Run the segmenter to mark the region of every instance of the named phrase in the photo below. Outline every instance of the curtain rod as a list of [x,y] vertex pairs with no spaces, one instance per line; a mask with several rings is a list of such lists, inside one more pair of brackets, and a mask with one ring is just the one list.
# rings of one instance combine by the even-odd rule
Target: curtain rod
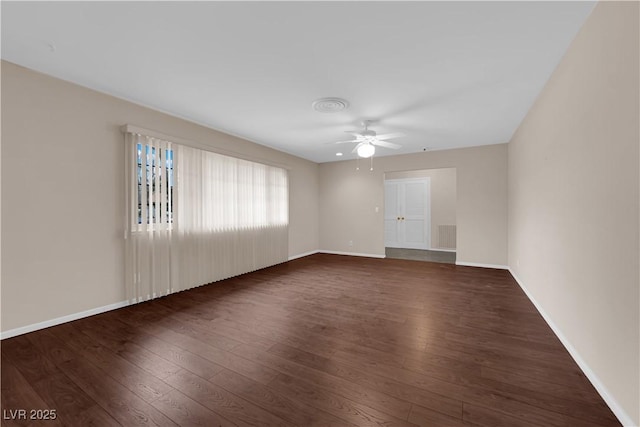
[[292,169],[288,165],[241,153],[217,147],[213,147],[203,143],[165,134],[152,130],[129,124],[121,126],[120,130],[124,133],[130,133],[143,135],[163,140],[170,142],[208,151],[219,154],[268,165],[277,167],[288,170]]

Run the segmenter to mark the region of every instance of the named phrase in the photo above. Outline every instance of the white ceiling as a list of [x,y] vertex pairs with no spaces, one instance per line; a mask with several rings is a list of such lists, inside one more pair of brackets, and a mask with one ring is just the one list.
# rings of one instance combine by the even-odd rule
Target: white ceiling
[[[373,129],[381,133],[402,132],[407,136],[393,140],[404,147],[397,151],[378,148],[376,156],[422,151],[424,147],[441,149],[508,142],[593,7],[593,2],[140,2],[2,2],[2,59],[69,81],[182,117],[319,163],[352,158],[350,145],[331,145],[327,142],[349,139],[344,131],[357,129],[361,119],[379,119]],[[332,96],[348,99],[349,109],[332,115],[311,110],[312,100]],[[335,155],[340,149],[346,153],[341,159]]]

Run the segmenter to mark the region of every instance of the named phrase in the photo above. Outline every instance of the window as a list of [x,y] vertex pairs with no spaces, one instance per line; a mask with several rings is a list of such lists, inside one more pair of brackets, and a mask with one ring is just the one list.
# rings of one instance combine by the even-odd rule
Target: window
[[224,155],[133,132],[126,132],[126,213],[127,217],[125,278],[127,297],[130,301],[140,301],[213,282],[286,261],[288,256],[288,170]]
[[136,160],[137,168],[136,174],[137,178],[137,224],[155,224],[162,223],[171,224],[173,220],[174,180],[173,151],[169,149],[164,149],[138,143]]

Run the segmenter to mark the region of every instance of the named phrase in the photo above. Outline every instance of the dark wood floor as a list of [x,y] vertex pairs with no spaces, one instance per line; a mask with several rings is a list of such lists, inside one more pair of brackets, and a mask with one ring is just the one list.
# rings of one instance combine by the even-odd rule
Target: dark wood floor
[[391,259],[373,259],[318,254],[212,285],[2,341],[2,399],[3,419],[18,409],[56,409],[57,420],[38,422],[2,419],[2,425],[126,426],[149,425],[220,426],[238,425],[319,426],[561,426],[605,426],[620,425],[507,271]]
[[456,252],[452,252],[435,250],[406,249],[404,248],[390,248],[388,247],[384,249],[386,258],[402,259],[409,260],[424,261],[455,264],[456,260]]

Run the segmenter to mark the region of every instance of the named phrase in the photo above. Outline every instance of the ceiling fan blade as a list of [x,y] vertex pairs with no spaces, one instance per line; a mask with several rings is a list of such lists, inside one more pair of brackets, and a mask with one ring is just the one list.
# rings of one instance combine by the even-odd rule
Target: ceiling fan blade
[[371,142],[374,145],[392,149],[398,149],[402,147],[401,145],[385,141],[376,140]]
[[389,134],[385,134],[377,135],[376,137],[377,139],[382,140],[391,139],[405,136],[405,134],[401,133],[387,133]]
[[335,142],[330,142],[325,143],[323,144],[327,145],[343,144],[348,143],[358,142],[361,140],[355,139],[351,140],[347,140]]

